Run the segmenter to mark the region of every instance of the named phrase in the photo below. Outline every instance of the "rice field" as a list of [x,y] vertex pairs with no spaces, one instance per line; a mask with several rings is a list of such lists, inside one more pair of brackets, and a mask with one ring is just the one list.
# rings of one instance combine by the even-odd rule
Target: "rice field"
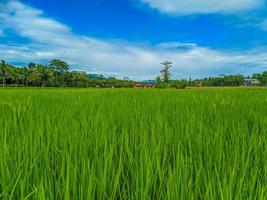
[[178,90],[136,89],[22,89],[0,89],[0,199],[6,200],[13,199],[31,199],[50,200],[63,199],[69,200],[84,199],[124,199],[128,200],[167,199],[171,200],[204,199],[241,199],[267,199],[267,89],[250,89],[230,88]]

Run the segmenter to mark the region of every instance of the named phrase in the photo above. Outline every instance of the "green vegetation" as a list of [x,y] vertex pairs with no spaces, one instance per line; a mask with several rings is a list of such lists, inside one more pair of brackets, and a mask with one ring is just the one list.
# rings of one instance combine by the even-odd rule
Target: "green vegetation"
[[16,89],[0,89],[0,199],[6,200],[13,199],[52,199],[162,199],[241,199],[267,199],[267,89],[222,89],[161,90],[117,89]]
[[0,80],[3,86],[3,87],[10,86],[20,86],[43,87],[104,87],[110,88],[113,87],[121,88],[122,87],[127,88],[131,88],[134,86],[135,82],[127,79],[119,80],[114,77],[110,77],[106,79],[100,77],[96,78],[90,78],[86,72],[80,71],[70,71],[70,67],[68,63],[64,61],[57,59],[51,60],[48,66],[41,64],[30,63],[26,66],[22,67],[16,67],[9,64],[6,61],[2,60],[0,64]]
[[262,83],[266,85],[267,85],[267,71],[266,71],[261,74],[253,74],[253,76],[252,77],[257,79],[258,80]]
[[[0,64],[0,81],[4,87],[7,86],[12,86],[49,87],[74,87],[83,88],[87,87],[110,88],[132,88],[138,85],[148,85],[143,82],[134,81],[125,76],[122,80],[112,77],[105,78],[103,75],[95,74],[90,74],[92,75],[99,75],[95,77],[90,77],[90,75],[83,71],[73,71],[68,63],[58,59],[54,59],[47,65],[31,63],[23,67],[16,67],[9,64],[6,61],[2,60]],[[155,77],[154,83],[152,85],[158,88],[170,88],[183,89],[187,87],[221,87],[240,86],[244,85],[246,78],[252,78],[261,81],[255,86],[267,86],[267,71],[260,74],[254,74],[250,77],[237,74],[235,75],[223,75],[216,77],[211,77],[192,80],[191,78],[187,79],[181,79],[175,80],[171,79],[171,74],[170,70],[172,66],[172,62],[166,61],[160,64],[163,66],[160,72],[160,76]]]
[[163,67],[161,71],[160,71],[162,75],[162,79],[165,84],[169,84],[171,76],[170,69],[172,66],[172,62],[168,61],[165,61],[162,63],[161,64]]

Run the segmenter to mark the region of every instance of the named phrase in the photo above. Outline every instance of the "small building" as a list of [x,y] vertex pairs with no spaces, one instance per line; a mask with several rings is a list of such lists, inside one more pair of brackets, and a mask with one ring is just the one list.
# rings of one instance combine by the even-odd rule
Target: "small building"
[[146,83],[145,88],[155,88],[155,85],[151,84],[147,84]]
[[247,86],[255,86],[260,84],[261,82],[259,80],[255,79],[251,79],[247,78],[249,79],[244,79],[244,85]]
[[134,88],[144,88],[144,84],[138,83],[136,84],[135,84]]
[[145,80],[143,81],[142,82],[143,86],[144,84],[144,88],[155,88],[155,87],[157,83],[157,81],[155,80]]
[[197,81],[195,86],[198,87],[203,87],[203,82],[201,81]]

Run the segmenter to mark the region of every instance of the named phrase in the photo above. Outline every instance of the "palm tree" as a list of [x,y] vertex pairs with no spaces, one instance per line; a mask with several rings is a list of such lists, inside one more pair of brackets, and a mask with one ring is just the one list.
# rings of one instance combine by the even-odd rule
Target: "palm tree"
[[23,67],[21,70],[21,79],[23,84],[28,86],[29,82],[29,79],[30,71],[28,67]]
[[42,86],[43,87],[45,87],[47,83],[52,75],[52,73],[51,69],[50,69],[46,66],[38,64],[36,67],[37,73],[40,79]]
[[30,62],[32,63],[30,63],[25,67],[24,68],[24,80],[26,83],[26,85],[29,85],[29,83],[34,84],[37,82],[38,82],[38,74],[36,73],[37,69],[37,64]]
[[160,88],[161,81],[161,77],[159,76],[157,76],[156,78],[157,86],[156,84],[157,88]]
[[16,85],[16,87],[19,82],[21,78],[21,68],[16,67],[12,66],[8,66],[8,73],[7,75],[11,82],[11,83]]

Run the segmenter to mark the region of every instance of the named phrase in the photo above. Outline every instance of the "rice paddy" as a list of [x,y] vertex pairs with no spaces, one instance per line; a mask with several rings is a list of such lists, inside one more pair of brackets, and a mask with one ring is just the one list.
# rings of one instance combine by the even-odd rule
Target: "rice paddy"
[[54,199],[134,199],[138,200],[155,199],[241,199],[267,199],[267,89],[246,89],[230,88],[178,90],[136,89],[22,89],[0,89],[0,199]]

